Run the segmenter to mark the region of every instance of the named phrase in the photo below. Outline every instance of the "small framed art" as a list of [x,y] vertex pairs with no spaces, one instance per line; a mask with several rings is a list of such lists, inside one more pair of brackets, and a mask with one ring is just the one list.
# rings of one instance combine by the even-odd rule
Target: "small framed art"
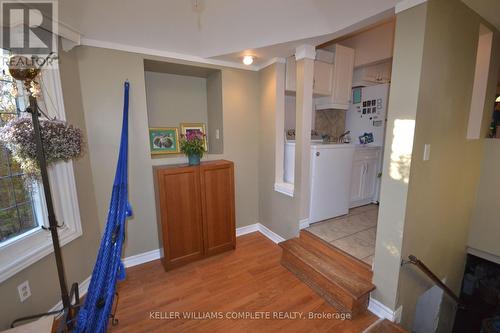
[[180,152],[179,147],[179,136],[178,129],[173,127],[167,127],[163,128],[149,128],[149,134],[151,155],[168,154],[176,154]]

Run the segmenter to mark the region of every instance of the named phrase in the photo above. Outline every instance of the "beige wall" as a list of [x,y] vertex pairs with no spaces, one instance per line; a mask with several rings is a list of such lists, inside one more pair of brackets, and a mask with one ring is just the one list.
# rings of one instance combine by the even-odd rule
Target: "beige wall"
[[495,256],[500,257],[500,243],[499,239],[500,231],[500,206],[498,202],[500,187],[500,177],[497,176],[500,169],[500,140],[496,139],[489,139],[485,141],[482,159],[481,175],[478,192],[468,239],[468,245],[473,248]]
[[[100,48],[86,47],[79,47],[77,51],[84,110],[89,140],[89,152],[98,207],[99,222],[102,230],[105,220],[118,150],[123,98],[123,81],[128,78],[131,83],[129,129],[129,177],[130,201],[134,209],[134,216],[127,222],[127,240],[125,244],[125,257],[159,248],[153,188],[152,166],[156,165],[186,162],[186,158],[182,156],[159,158],[152,159],[149,150],[147,109],[143,60],[147,59],[177,62],[174,60]],[[236,202],[236,222],[238,227],[256,223],[258,214],[257,173],[257,144],[252,144],[253,140],[258,140],[258,73],[247,71],[222,68],[222,98],[224,133],[224,154],[207,156],[208,159],[224,158],[235,162]]]
[[202,123],[207,124],[207,79],[198,77],[145,71],[145,80],[147,107],[149,124],[150,127],[179,127],[179,123]]
[[[53,254],[49,255],[0,284],[0,293],[1,297],[0,308],[0,330],[9,327],[11,321],[18,317],[47,311],[55,305],[60,299],[60,294],[56,268]],[[100,237],[97,214],[96,201],[92,184],[89,180],[92,176],[88,153],[74,162],[74,171],[83,232],[82,236],[74,240],[62,248],[63,257],[68,284],[85,280],[91,273],[96,256]],[[60,70],[67,121],[85,131],[85,125],[79,81],[79,74],[74,52],[67,53],[60,52]],[[25,280],[29,281],[32,293],[31,297],[23,303],[20,302],[17,290],[17,286]]]
[[284,84],[284,64],[277,63],[267,67],[259,72],[260,76],[260,113],[258,137],[259,141],[259,172],[258,176],[259,192],[258,196],[259,200],[259,222],[284,238],[288,238],[295,237],[298,232],[298,202],[297,198],[293,198],[274,191],[276,154],[276,113],[278,107],[284,107],[284,89],[280,89]]
[[224,146],[223,143],[223,122],[222,79],[222,75],[221,71],[217,71],[208,76],[206,84],[207,84],[207,115],[208,117],[207,121],[209,125],[207,129],[209,148],[209,152],[216,154],[222,154]]
[[377,288],[372,295],[379,301],[391,309],[396,311],[397,299],[397,288],[399,276],[399,264],[401,260],[402,239],[405,216],[412,151],[413,129],[417,111],[417,103],[419,92],[421,67],[426,19],[426,4],[398,14],[396,25],[395,43],[392,80],[388,108],[386,133],[379,210],[373,281]]
[[[416,255],[455,291],[459,291],[466,255],[466,245],[479,177],[483,139],[466,141],[466,135],[472,91],[480,18],[460,1],[429,0],[426,4],[405,11],[397,15],[396,39],[389,116],[392,123],[387,133],[390,150],[386,153],[379,220],[379,230],[375,262],[376,284],[381,283],[384,287],[375,294],[390,305],[403,306],[403,327],[411,329],[417,298],[434,284],[429,279],[409,264],[399,268],[398,257],[406,259],[410,253]],[[413,120],[414,110],[408,116],[407,111],[416,107],[415,127],[410,159],[395,159],[396,146],[397,120]],[[400,78],[404,75],[420,75],[417,103],[412,97],[402,105],[400,89],[416,90],[401,83]],[[445,296],[442,304],[438,331],[449,331],[453,322],[454,313],[451,301]],[[420,66],[417,61],[412,68],[401,68],[406,52],[422,55]],[[401,195],[407,194],[406,207],[387,201],[390,193],[396,194],[398,187]],[[486,134],[491,107],[490,102],[483,117],[482,138]],[[431,156],[429,161],[422,161],[424,144],[431,144]],[[409,171],[409,182],[405,187],[404,174]],[[495,83],[490,80],[489,99]],[[398,282],[396,295],[394,283],[396,276]],[[405,45],[404,39],[412,40],[410,44]],[[421,38],[424,32],[423,47]]]

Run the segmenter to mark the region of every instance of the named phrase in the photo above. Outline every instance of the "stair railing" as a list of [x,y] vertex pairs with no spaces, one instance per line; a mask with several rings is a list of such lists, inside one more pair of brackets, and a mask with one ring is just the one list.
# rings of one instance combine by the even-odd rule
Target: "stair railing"
[[451,298],[455,301],[460,308],[464,308],[465,306],[464,302],[443,282],[421,261],[417,257],[413,255],[408,256],[409,261],[403,261],[403,264],[408,263],[415,265],[417,267],[425,274],[438,286]]

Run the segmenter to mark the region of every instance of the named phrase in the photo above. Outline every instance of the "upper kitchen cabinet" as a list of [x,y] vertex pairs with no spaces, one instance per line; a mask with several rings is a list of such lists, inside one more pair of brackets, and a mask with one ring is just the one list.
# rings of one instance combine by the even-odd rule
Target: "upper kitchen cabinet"
[[332,85],[333,65],[322,61],[316,60],[314,64],[314,72],[313,91],[314,96],[329,96],[332,92]]
[[316,110],[329,109],[348,109],[350,101],[353,76],[355,51],[351,48],[336,44],[334,47],[334,56],[333,69],[331,77],[331,92],[330,96],[317,98],[315,101]]
[[[315,60],[314,65],[314,75],[313,92],[314,96],[330,96],[332,89],[332,82],[333,66],[332,64],[322,60]],[[294,56],[286,58],[286,83],[285,88],[287,92],[296,92],[296,61]]]

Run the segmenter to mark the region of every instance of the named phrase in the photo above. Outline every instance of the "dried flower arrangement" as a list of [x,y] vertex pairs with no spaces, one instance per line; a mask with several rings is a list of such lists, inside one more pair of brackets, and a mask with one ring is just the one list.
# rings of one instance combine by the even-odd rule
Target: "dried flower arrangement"
[[[4,145],[11,151],[13,159],[18,163],[25,174],[28,180],[39,180],[39,168],[36,155],[36,146],[34,136],[33,126],[31,118],[25,117],[20,117],[10,121],[0,129],[0,142]],[[40,129],[46,160],[49,165],[58,161],[66,161],[81,156],[83,144],[83,136],[81,130],[62,121],[54,120],[40,120]]]

